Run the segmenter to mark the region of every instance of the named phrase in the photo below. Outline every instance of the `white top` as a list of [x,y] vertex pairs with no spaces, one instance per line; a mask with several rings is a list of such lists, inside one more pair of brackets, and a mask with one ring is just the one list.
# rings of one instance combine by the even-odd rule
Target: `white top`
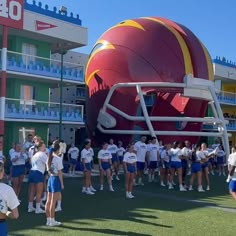
[[137,159],[138,162],[145,162],[145,160],[147,149],[147,145],[144,143],[140,141],[139,141],[137,142],[136,142],[134,146],[134,150],[136,151]]
[[89,148],[88,150],[84,148],[81,153],[81,161],[85,160],[85,163],[90,163],[92,160],[93,159],[92,154]]
[[117,152],[117,156],[120,157],[118,156],[123,156],[125,151],[126,150],[122,147],[118,147]]
[[51,168],[49,169],[47,165],[47,168],[50,172],[51,175],[58,175],[59,171],[63,169],[63,162],[62,158],[58,156],[53,154],[53,160],[52,158]]
[[182,152],[180,148],[175,148],[177,149],[171,148],[170,153],[171,151],[171,161],[176,162],[181,162],[180,156],[181,157],[182,156]]
[[12,187],[3,183],[0,183],[0,212],[4,214],[6,214],[8,210],[8,208],[12,210],[18,207],[20,204],[16,195]]
[[126,152],[124,156],[124,160],[123,161],[127,163],[132,164],[137,162],[137,157],[135,153]]
[[48,157],[46,153],[44,152],[38,151],[31,159],[31,163],[32,167],[31,170],[35,170],[40,171],[43,175],[45,171],[45,170]]
[[161,153],[161,159],[165,161],[166,162],[170,162],[171,155],[171,151],[169,150],[163,150]]
[[15,151],[15,149],[11,148],[9,151],[9,155],[11,158],[12,153],[16,152]]
[[28,153],[28,157],[30,158],[34,157],[33,156],[37,151],[37,147],[34,145],[30,147]]
[[147,145],[147,149],[150,153],[150,161],[157,161],[158,159],[159,149],[159,145],[155,144],[150,143],[152,144]]
[[225,152],[223,150],[219,150],[216,152],[216,156],[219,157],[224,157],[225,156]]
[[61,141],[59,144],[60,147],[59,152],[63,154],[67,152],[66,151],[67,146],[65,142],[62,143]]
[[26,141],[23,145],[23,149],[26,151],[27,150],[28,152],[27,148],[28,150],[32,145],[33,147],[33,142]]
[[181,151],[183,156],[189,158],[191,157],[192,151],[190,148],[184,147],[184,149],[183,147]]
[[102,149],[98,152],[98,159],[104,160],[108,160],[112,158],[112,156],[110,152],[110,151]]
[[5,156],[3,155],[3,151],[0,151],[0,162],[4,163],[5,159]]
[[89,150],[91,153],[93,159],[94,153],[93,148],[90,147]]
[[196,161],[200,161],[206,159],[208,157],[209,153],[207,150],[199,150],[201,151],[197,151],[196,154]]
[[[236,153],[232,153],[231,155],[230,153],[228,160],[228,164],[230,164],[232,166],[236,167],[236,160]],[[236,180],[236,168],[235,169],[234,173],[231,179],[234,180]]]
[[113,145],[109,144],[107,149],[109,149],[107,150],[111,152],[111,154],[116,154],[117,152],[117,148],[118,150],[117,145],[113,144],[111,144]]
[[[10,157],[12,162],[13,167],[14,166],[19,165],[25,165],[25,162],[27,158],[27,155],[25,153],[19,152],[13,151],[15,152],[12,152]],[[15,161],[12,160],[16,158],[17,156],[17,160]]]
[[77,160],[79,153],[79,149],[76,147],[72,147],[68,150],[68,154],[70,154],[70,157],[73,159]]

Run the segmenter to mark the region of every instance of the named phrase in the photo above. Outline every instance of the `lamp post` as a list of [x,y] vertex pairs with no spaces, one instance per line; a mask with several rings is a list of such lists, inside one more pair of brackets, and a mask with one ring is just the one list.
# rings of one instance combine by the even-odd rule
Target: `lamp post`
[[60,54],[61,56],[61,67],[60,82],[60,106],[59,111],[60,109],[59,116],[60,114],[59,119],[59,140],[63,139],[62,138],[62,111],[63,95],[63,74],[64,70],[63,72],[64,60],[64,55],[68,52],[64,50],[61,50]]

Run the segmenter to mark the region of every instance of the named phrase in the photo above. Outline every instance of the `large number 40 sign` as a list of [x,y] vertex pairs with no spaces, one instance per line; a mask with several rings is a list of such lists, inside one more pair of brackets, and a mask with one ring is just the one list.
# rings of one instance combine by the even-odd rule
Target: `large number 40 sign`
[[15,28],[22,29],[23,29],[23,24],[24,0],[0,0],[0,24]]

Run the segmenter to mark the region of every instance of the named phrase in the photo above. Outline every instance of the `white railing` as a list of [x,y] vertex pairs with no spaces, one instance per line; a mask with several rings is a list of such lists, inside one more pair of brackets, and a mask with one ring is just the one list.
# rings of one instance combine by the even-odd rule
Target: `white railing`
[[[12,119],[22,119],[39,120],[58,121],[59,123],[60,117],[60,104],[58,103],[41,101],[33,100],[25,100],[9,98],[6,98],[5,105],[5,118]],[[62,103],[62,121],[73,122],[83,122],[84,118],[84,107],[81,105],[68,104]]]
[[[11,71],[24,73],[38,75],[47,77],[58,78],[58,80],[61,76],[61,61],[59,60],[52,59],[36,56],[29,55],[21,53],[11,51],[7,51],[7,71]],[[69,80],[81,82],[84,82],[84,66],[79,64],[63,61],[63,80]],[[1,63],[1,57],[0,59],[0,65]]]
[[227,104],[236,105],[236,93],[228,92],[224,91],[220,91],[217,95],[217,97],[220,103]]

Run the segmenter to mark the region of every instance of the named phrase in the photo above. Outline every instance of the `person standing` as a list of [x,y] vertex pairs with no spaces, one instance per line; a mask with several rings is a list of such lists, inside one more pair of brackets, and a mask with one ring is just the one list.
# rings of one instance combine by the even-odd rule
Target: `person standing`
[[128,147],[128,151],[125,153],[123,163],[124,163],[125,175],[125,182],[126,198],[131,199],[135,197],[132,194],[133,186],[133,182],[135,175],[137,171],[137,165],[136,167],[137,157],[134,151],[134,145],[132,144],[131,143]]
[[[0,183],[0,235],[3,236],[7,236],[8,234],[6,219],[18,219],[19,215],[18,208],[19,204],[20,204],[16,195],[13,189],[9,185],[2,183]],[[0,162],[0,180],[2,180],[4,176],[4,163],[2,162]]]
[[112,164],[115,176],[116,176],[116,180],[120,180],[118,174],[118,160],[119,162],[118,158],[117,153],[118,148],[117,145],[114,144],[114,140],[112,139],[109,140],[108,151],[110,151],[110,152],[112,156]]
[[76,167],[79,154],[79,149],[73,144],[71,144],[71,146],[68,151],[68,159],[70,163],[70,167],[69,172],[70,176],[74,176],[75,174],[75,169]]

